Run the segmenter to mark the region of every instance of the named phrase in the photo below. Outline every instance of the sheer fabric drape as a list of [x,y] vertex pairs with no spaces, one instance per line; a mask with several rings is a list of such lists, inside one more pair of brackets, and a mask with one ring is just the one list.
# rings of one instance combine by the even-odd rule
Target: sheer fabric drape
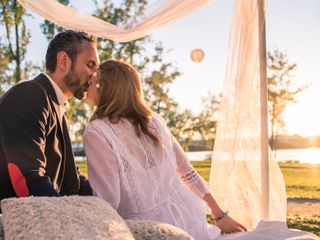
[[86,32],[93,35],[109,39],[115,41],[126,42],[143,37],[183,17],[187,16],[212,2],[214,0],[159,0],[149,6],[139,15],[123,23],[118,26],[111,24],[93,16],[88,15],[77,10],[71,7],[66,6],[60,3],[56,0],[18,0],[24,7],[33,11],[50,21],[67,29],[71,29]]
[[[245,1],[236,1],[230,38],[228,58],[224,85],[222,95],[220,114],[212,160],[212,164],[209,183],[211,192],[222,208],[230,210],[230,215],[249,228],[253,229],[262,218],[262,194],[261,133],[260,70],[259,49],[263,43],[262,26],[258,25],[264,21],[259,21],[258,6],[258,0],[247,0]],[[269,153],[270,195],[270,204],[269,219],[264,220],[286,220],[286,197],[283,176],[277,164]]]

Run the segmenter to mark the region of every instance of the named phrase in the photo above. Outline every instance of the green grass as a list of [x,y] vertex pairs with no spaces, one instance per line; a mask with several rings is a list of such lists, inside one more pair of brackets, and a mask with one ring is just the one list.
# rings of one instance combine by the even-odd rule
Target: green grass
[[88,176],[87,165],[87,161],[76,161],[76,164],[79,168],[81,173],[85,175],[86,176]]
[[285,179],[287,196],[290,197],[315,198],[320,198],[320,164],[310,164],[288,163],[280,163],[280,167]]
[[[320,198],[320,164],[315,165],[313,164],[285,163],[280,163],[279,165],[285,179],[287,196],[294,198]],[[300,216],[296,215],[292,216],[288,216],[287,221],[288,227],[302,230],[310,232],[320,236],[320,215],[317,213],[316,215],[308,216]],[[195,161],[191,162],[194,167],[203,178],[208,181],[210,172],[211,163],[210,159],[205,161]],[[83,174],[87,175],[87,165],[86,161],[78,161],[77,164]],[[212,219],[208,215],[208,221],[212,223]]]
[[[281,170],[283,174],[286,185],[286,191],[288,197],[311,198],[320,198],[320,164],[310,164],[288,163],[280,163],[279,165]],[[205,161],[193,161],[192,164],[194,167],[203,178],[208,181],[209,177],[211,164],[210,159]]]
[[304,216],[295,215],[293,216],[288,216],[287,219],[287,224],[289,228],[298,229],[306,231],[313,233],[318,236],[320,236],[320,215]]
[[193,166],[202,177],[207,181],[209,180],[210,171],[211,165],[211,160],[207,160],[203,161],[191,161],[191,163]]

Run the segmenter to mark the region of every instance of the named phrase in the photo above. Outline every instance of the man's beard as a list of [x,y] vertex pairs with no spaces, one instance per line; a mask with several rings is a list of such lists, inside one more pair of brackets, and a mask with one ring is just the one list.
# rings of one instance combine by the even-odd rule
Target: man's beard
[[71,69],[65,77],[64,76],[64,81],[66,85],[72,93],[74,97],[75,97],[80,100],[84,99],[86,91],[88,88],[89,87],[88,82],[85,83],[81,85],[81,81],[79,77],[76,74],[75,75]]

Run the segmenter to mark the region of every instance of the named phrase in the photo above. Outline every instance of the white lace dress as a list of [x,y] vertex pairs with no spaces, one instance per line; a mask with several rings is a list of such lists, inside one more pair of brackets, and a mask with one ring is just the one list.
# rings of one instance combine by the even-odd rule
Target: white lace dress
[[201,199],[208,191],[204,180],[198,175],[189,162],[183,150],[171,134],[161,117],[156,116],[151,121],[152,129],[160,138],[160,147],[155,147],[152,141],[144,136],[138,138],[131,123],[127,120],[123,120],[116,124],[112,124],[108,119],[98,119],[91,122],[84,131],[84,146],[88,162],[88,168],[89,180],[95,195],[108,201],[124,219],[143,219],[164,222],[172,224],[183,229],[196,239],[202,240],[209,239],[215,239],[219,234],[217,228],[208,227],[206,220],[204,203]]

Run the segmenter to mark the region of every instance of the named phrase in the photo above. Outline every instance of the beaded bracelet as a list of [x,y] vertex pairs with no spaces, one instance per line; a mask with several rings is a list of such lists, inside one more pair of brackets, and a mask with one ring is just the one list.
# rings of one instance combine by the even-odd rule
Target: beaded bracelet
[[214,218],[215,222],[217,222],[224,218],[224,217],[228,216],[229,212],[227,209],[222,215],[216,218]]

